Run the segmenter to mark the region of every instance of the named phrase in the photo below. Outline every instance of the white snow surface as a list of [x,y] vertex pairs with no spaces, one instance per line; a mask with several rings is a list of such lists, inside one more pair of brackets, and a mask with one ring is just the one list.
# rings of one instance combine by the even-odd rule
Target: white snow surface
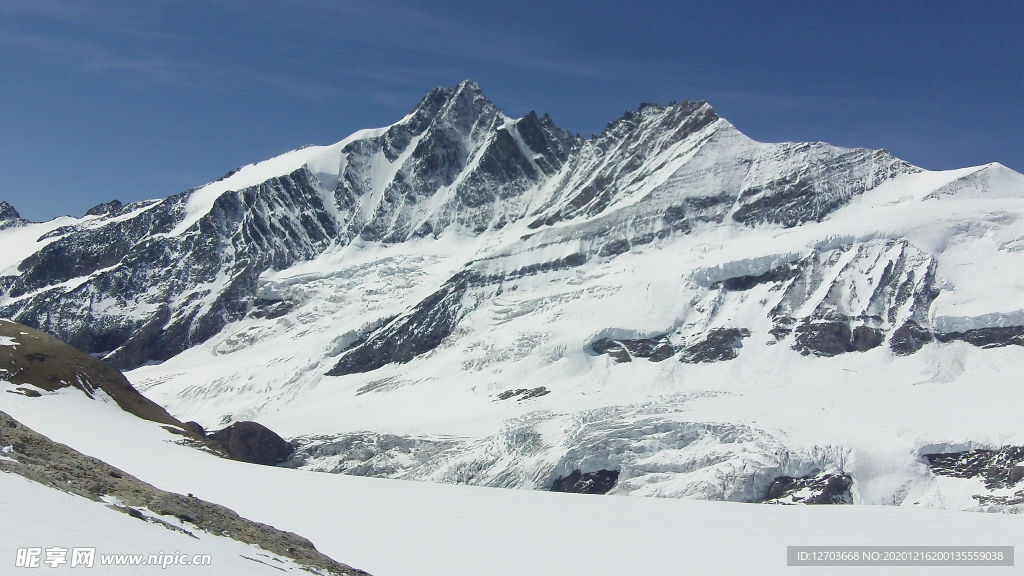
[[[0,565],[15,572],[17,548],[42,548],[38,570],[58,574],[165,574],[169,571],[184,574],[216,574],[225,576],[282,573],[309,574],[291,559],[271,554],[257,546],[249,545],[221,536],[215,536],[183,524],[195,537],[151,523],[141,521],[96,502],[36,483],[16,474],[0,472],[0,523],[4,528],[3,542],[0,546]],[[198,555],[210,554],[209,565],[148,565],[150,555],[157,555],[156,560],[162,562],[165,555],[187,555],[189,563]],[[92,568],[85,565],[71,567],[72,551],[76,548],[95,548]],[[67,549],[65,563],[54,568],[44,563],[47,558],[45,550],[54,547]],[[115,565],[116,559],[105,565],[102,557],[141,554],[140,565]],[[159,518],[164,521],[175,522],[175,518]]]
[[11,227],[0,231],[0,246],[4,246],[0,253],[0,276],[13,275],[18,274],[17,267],[24,259],[41,249],[58,237],[53,237],[45,239],[41,237],[58,228],[75,224],[80,220],[69,216],[62,216],[44,223],[34,223],[18,227]]
[[[56,441],[103,460],[165,490],[189,494],[227,506],[247,518],[301,534],[331,557],[379,576],[418,575],[474,576],[587,574],[594,576],[628,574],[790,574],[794,569],[786,566],[786,545],[1007,545],[1024,546],[1024,516],[968,513],[915,507],[867,506],[779,506],[686,500],[606,497],[384,480],[251,465],[218,458],[172,442],[178,437],[122,411],[101,394],[96,402],[69,388],[35,399],[0,392],[0,408],[26,425]],[[264,567],[239,558],[246,546],[205,536],[197,541],[103,508],[99,505],[6,475],[2,477],[4,539],[0,545],[0,562],[12,567],[14,550],[20,546],[98,546],[98,550],[212,552],[217,574],[258,573]],[[907,568],[846,567],[844,574],[905,574]],[[965,574],[963,567],[929,568],[929,574]],[[993,574],[1021,574],[1019,566],[986,569]],[[109,570],[113,574],[141,572]],[[191,573],[185,566],[173,570]]]

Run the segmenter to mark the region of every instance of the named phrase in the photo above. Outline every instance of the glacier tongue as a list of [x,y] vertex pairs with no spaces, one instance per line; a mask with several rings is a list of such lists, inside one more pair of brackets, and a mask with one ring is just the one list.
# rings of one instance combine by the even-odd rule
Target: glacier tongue
[[[506,421],[502,430],[495,435],[469,440],[453,438],[415,438],[359,432],[333,436],[306,436],[294,440],[300,447],[288,465],[316,471],[510,488],[552,489],[562,478],[614,471],[614,484],[600,493],[742,501],[763,501],[771,483],[779,477],[797,477],[844,470],[845,451],[840,447],[789,448],[771,435],[744,425],[687,422],[679,409],[694,395],[681,394],[638,405],[606,407],[565,414],[534,412]],[[557,437],[542,432],[544,428],[560,430]]]
[[746,137],[703,102],[643,105],[589,140],[574,138],[545,116],[506,117],[469,81],[452,88],[437,88],[395,125],[359,132],[334,145],[303,148],[238,170],[217,182],[163,200],[106,207],[91,215],[38,224],[8,218],[1,234],[0,315],[43,329],[127,369],[135,385],[176,413],[211,427],[257,418],[302,443],[304,459],[294,465],[321,470],[500,486],[761,501],[800,498],[898,504],[930,482],[921,447],[956,443],[993,448],[1022,443],[1011,408],[1023,393],[1012,376],[1024,358],[1024,177],[997,164],[939,173],[920,170],[882,150],[844,149],[821,143],[760,144]]

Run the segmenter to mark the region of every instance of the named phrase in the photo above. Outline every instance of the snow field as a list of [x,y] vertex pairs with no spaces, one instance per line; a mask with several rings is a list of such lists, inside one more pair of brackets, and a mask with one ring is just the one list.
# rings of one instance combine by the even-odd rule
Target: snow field
[[[419,574],[471,575],[566,574],[610,575],[631,574],[789,574],[795,569],[784,566],[786,545],[1009,545],[1024,546],[1024,519],[1018,515],[975,514],[945,510],[883,506],[777,506],[684,500],[575,495],[523,490],[506,490],[356,477],[256,466],[225,460],[169,442],[174,438],[157,426],[120,411],[112,402],[90,401],[72,389],[35,398],[0,394],[0,408],[42,434],[125,470],[162,489],[186,493],[227,506],[247,518],[302,534],[333,558],[380,576]],[[10,484],[42,506],[71,496],[33,496],[20,478]],[[843,568],[847,574],[906,574],[907,568]],[[49,541],[58,534],[52,524],[42,523],[31,529]],[[216,549],[174,544],[179,550],[216,551],[215,561],[230,554]],[[966,574],[964,568],[929,568],[929,574]],[[5,562],[16,542],[4,536],[0,557]],[[1018,566],[985,569],[993,574],[1022,573]],[[27,509],[13,515],[19,522],[40,520]],[[83,500],[98,512],[141,523]],[[167,550],[171,545],[154,540],[152,545]],[[134,528],[144,548],[142,528]]]
[[[18,548],[42,548],[38,570],[48,574],[90,574],[113,575],[142,574],[216,574],[225,576],[287,573],[308,574],[291,559],[273,555],[258,547],[193,529],[194,537],[135,519],[125,514],[108,508],[103,504],[41,485],[15,474],[0,472],[0,525],[4,527],[0,555],[0,565],[5,573],[22,572],[16,565]],[[96,548],[92,565],[71,566],[72,552],[75,547]],[[46,549],[54,547],[66,549],[65,562],[52,567],[46,564]],[[157,556],[156,561],[163,563],[166,556],[188,556],[187,564],[150,565],[150,555]],[[126,565],[131,561],[115,557],[141,555],[137,565]],[[210,554],[210,564],[191,565],[191,561],[206,562],[200,555]],[[114,556],[109,564],[104,564],[103,557]]]

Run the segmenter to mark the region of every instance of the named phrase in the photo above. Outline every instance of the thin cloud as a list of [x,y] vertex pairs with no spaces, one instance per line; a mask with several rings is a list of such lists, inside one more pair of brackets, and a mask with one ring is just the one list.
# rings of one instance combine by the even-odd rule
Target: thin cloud
[[4,28],[0,33],[0,41],[10,48],[15,47],[27,50],[46,61],[70,64],[81,70],[102,73],[116,71],[126,71],[140,74],[161,82],[181,82],[187,80],[186,70],[197,68],[172,61],[165,57],[154,57],[150,58],[121,54],[91,42],[73,40],[65,37],[13,32]]
[[311,100],[329,100],[337,95],[337,91],[326,84],[254,67],[235,67],[212,60],[199,61],[167,55],[151,56],[116,50],[92,41],[0,29],[0,44],[5,45],[5,52],[14,47],[26,50],[45,62],[67,65],[84,72],[103,74],[128,73],[128,80],[143,80],[157,84],[196,89],[217,89],[253,83],[288,94]]
[[253,3],[234,0],[219,0],[216,5],[236,12],[238,16],[274,21],[292,21],[306,27],[310,21],[323,24],[307,30],[309,34],[326,37],[362,49],[366,45],[404,52],[414,58],[430,57],[440,60],[476,60],[515,69],[538,71],[587,79],[608,80],[620,79],[632,68],[629,62],[585,61],[580,59],[551,57],[559,51],[543,38],[515,33],[498,25],[473,24],[444,17],[412,6],[391,2],[365,2],[325,1],[258,4],[263,10],[253,10]]
[[[190,7],[230,14],[240,27],[263,33],[270,29],[281,35],[275,41],[297,38],[296,53],[312,48],[337,51],[345,56],[328,65],[320,76],[308,74],[308,62],[289,62],[284,50],[271,56],[270,60],[257,63],[213,49],[221,40],[175,24],[172,11],[180,9],[182,4],[159,1],[140,3],[109,0],[94,2],[73,2],[65,0],[40,0],[28,3],[0,0],[0,8],[10,29],[0,30],[0,42],[30,52],[47,62],[59,62],[89,73],[124,74],[129,82],[143,81],[189,88],[230,90],[250,84],[311,100],[326,100],[338,96],[337,82],[342,78],[365,80],[412,88],[418,93],[425,87],[464,76],[447,63],[475,62],[506,69],[592,80],[628,80],[636,66],[625,62],[590,62],[577,58],[554,57],[559,52],[542,38],[526,37],[498,27],[446,18],[417,7],[390,2],[263,2],[224,0]],[[55,26],[72,32],[55,34],[49,30]],[[413,61],[416,65],[392,65],[396,61]],[[41,21],[55,23],[51,26],[31,26]]]

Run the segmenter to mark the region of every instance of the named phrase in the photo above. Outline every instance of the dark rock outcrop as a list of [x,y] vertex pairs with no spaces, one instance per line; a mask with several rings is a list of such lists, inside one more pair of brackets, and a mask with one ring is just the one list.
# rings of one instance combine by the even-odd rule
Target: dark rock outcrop
[[780,283],[796,277],[800,274],[801,268],[797,264],[787,263],[771,269],[761,274],[753,275],[746,275],[729,278],[721,282],[721,287],[730,291],[744,291],[749,290],[758,285],[768,283]]
[[100,216],[111,215],[115,215],[121,212],[123,207],[122,203],[117,199],[97,205],[87,210],[86,215]]
[[[855,242],[825,251],[817,251],[794,263],[783,265],[760,275],[746,276],[722,281],[722,288],[730,285],[737,289],[750,289],[762,283],[773,283],[772,290],[782,290],[782,297],[769,313],[775,324],[769,332],[778,342],[792,336],[792,348],[804,355],[829,356],[871,350],[887,342],[895,355],[912,354],[933,339],[928,312],[939,291],[935,278],[937,264],[934,258],[904,240],[872,240],[865,242]],[[808,304],[811,297],[820,299],[808,313]],[[862,281],[866,278],[870,289],[866,290]]]
[[731,360],[737,358],[739,354],[738,350],[742,347],[742,339],[750,336],[750,330],[743,328],[719,328],[708,330],[703,340],[686,347],[680,357],[680,361],[686,363],[705,363]]
[[942,342],[948,342],[956,340],[960,340],[982,348],[993,348],[1011,345],[1024,346],[1024,326],[1008,326],[1004,327],[989,327],[973,329],[960,332],[953,332],[936,334],[936,339]]
[[593,472],[582,473],[578,470],[573,470],[569,475],[556,478],[552,484],[550,490],[556,492],[561,492],[587,494],[605,494],[613,488],[617,482],[619,474],[618,470],[600,470]]
[[[739,207],[733,214],[733,220],[749,225],[766,222],[792,227],[809,221],[820,221],[840,207],[846,204],[851,197],[862,193],[877,183],[901,174],[918,170],[907,163],[896,159],[886,150],[870,151],[871,173],[866,180],[852,176],[863,164],[866,150],[835,151],[823,162],[811,162],[800,172],[786,175],[768,184],[752,187],[743,194]],[[809,149],[814,144],[805,143],[793,145],[798,148]],[[837,186],[838,181],[845,184]]]
[[507,400],[518,396],[518,401],[522,401],[546,395],[551,392],[543,386],[531,389],[521,389],[507,390],[500,393],[497,395],[498,400]]
[[327,374],[335,376],[372,371],[390,363],[405,363],[417,356],[435,348],[453,331],[462,315],[462,299],[475,277],[471,272],[461,272],[448,280],[439,290],[416,305],[411,311],[378,330],[364,340],[356,342]]
[[250,421],[240,421],[220,430],[207,434],[206,437],[221,444],[232,459],[250,463],[273,466],[286,462],[295,450],[293,446],[271,430],[256,422]]
[[768,489],[764,502],[775,504],[852,504],[853,500],[850,491],[852,484],[852,478],[848,475],[827,473],[797,478],[786,476],[775,478]]
[[795,330],[796,334],[793,348],[805,355],[812,354],[825,357],[857,351],[863,352],[881,345],[885,339],[885,332],[880,329],[865,325],[857,326],[851,329],[850,324],[844,321],[826,321],[822,322],[810,322],[799,325]]
[[19,474],[28,479],[59,490],[100,502],[105,497],[114,497],[118,503],[109,506],[134,518],[156,523],[173,530],[189,532],[159,518],[172,516],[183,522],[188,529],[196,529],[257,546],[271,553],[290,558],[311,570],[340,576],[368,575],[364,571],[339,563],[316,550],[312,542],[302,536],[243,518],[230,509],[193,497],[160,490],[98,459],[85,455],[35,432],[4,413],[0,411],[0,429],[4,445],[12,446],[0,463],[0,472]]
[[1010,487],[1020,483],[1024,476],[1024,446],[1015,446],[1009,445],[996,450],[977,449],[963,452],[927,454],[923,455],[932,471],[936,475],[960,478],[980,478],[990,490]]
[[524,266],[506,274],[496,277],[487,279],[494,282],[511,281],[524,277],[538,274],[577,267],[586,263],[587,259],[587,255],[582,253],[576,253],[557,259]]
[[0,221],[4,221],[21,219],[20,214],[12,205],[5,201],[0,201]]
[[676,350],[665,335],[656,338],[642,339],[623,339],[619,340],[601,339],[590,345],[595,354],[607,354],[616,362],[631,362],[633,358],[644,358],[654,362],[660,362],[673,356]]
[[295,307],[295,303],[287,300],[279,300],[257,299],[253,301],[253,307],[249,314],[250,317],[255,318],[275,319],[285,315],[292,311]]
[[23,219],[16,209],[6,201],[0,201],[0,231],[9,228],[19,227],[28,224],[27,220]]
[[972,496],[980,506],[993,506],[1019,513],[1021,505],[1024,505],[1024,446],[1007,445],[997,450],[977,449],[963,452],[926,454],[924,456],[932,472],[937,475],[959,478],[976,478],[981,480],[989,491],[1000,490],[1014,490],[1008,494],[976,494]]
[[629,241],[625,239],[619,239],[615,240],[612,240],[604,244],[599,250],[598,255],[602,257],[609,257],[624,253],[629,251],[631,246]]
[[903,324],[893,332],[890,340],[890,348],[894,354],[901,356],[912,354],[918,351],[926,344],[934,339],[932,332],[928,329],[924,328],[915,321],[909,320]]

